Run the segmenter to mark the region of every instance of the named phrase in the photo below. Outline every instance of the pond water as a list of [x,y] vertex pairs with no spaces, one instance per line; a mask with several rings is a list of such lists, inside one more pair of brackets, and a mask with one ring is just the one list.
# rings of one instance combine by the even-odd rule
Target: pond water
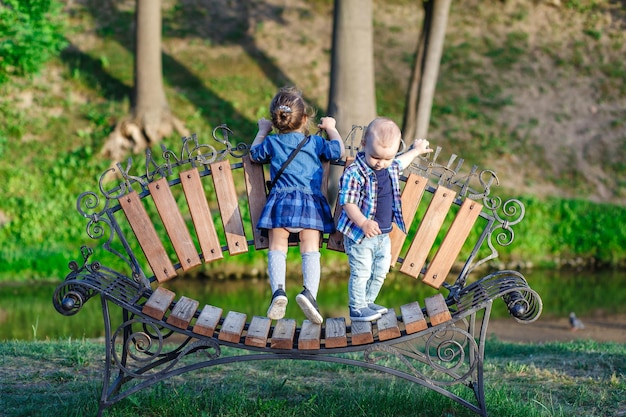
[[[58,314],[52,304],[52,295],[57,283],[0,284],[0,340],[31,340],[93,338],[104,336],[99,296],[89,300],[78,314],[68,317]],[[626,314],[626,272],[613,270],[603,271],[579,271],[529,270],[523,273],[531,286],[542,297],[544,308],[542,317],[564,317],[572,310],[582,317],[600,312],[606,314]],[[225,313],[230,310],[246,313],[250,319],[254,315],[264,316],[270,299],[270,288],[265,279],[210,281],[176,279],[165,285],[178,294],[198,300],[202,305],[209,304],[223,308]],[[402,274],[390,274],[376,302],[398,309],[401,305],[418,300],[423,306],[423,299],[437,292],[419,281]],[[317,297],[321,312],[325,317],[347,317],[347,277],[343,275],[334,277],[324,277]],[[289,301],[286,317],[295,318],[300,324],[305,317],[295,302],[295,297],[301,290],[301,277],[293,277],[286,282]],[[506,317],[508,313],[502,301],[496,301],[492,317]],[[116,306],[112,313],[115,320],[122,316]]]

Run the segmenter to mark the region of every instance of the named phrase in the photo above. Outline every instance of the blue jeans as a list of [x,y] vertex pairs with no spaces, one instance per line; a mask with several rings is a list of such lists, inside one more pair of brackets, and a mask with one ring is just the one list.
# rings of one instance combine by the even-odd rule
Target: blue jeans
[[349,298],[349,306],[353,308],[359,309],[367,306],[375,301],[383,284],[390,267],[391,257],[391,242],[388,234],[383,234],[369,238],[365,238],[358,244],[351,239],[344,236],[344,242],[345,252],[348,256],[350,271],[350,275],[348,288]]

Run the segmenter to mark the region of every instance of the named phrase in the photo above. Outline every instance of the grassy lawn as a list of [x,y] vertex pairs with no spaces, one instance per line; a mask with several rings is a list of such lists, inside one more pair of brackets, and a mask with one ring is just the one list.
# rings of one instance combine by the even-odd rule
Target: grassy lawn
[[[390,376],[343,365],[314,362],[285,360],[221,365],[176,377],[134,394],[109,409],[105,416],[360,416],[470,416],[474,414],[448,399],[427,389]],[[486,398],[489,414],[497,417],[554,416],[626,416],[626,401],[623,395],[626,389],[626,345],[588,341],[538,344],[514,344],[493,339],[488,341],[485,364]],[[22,416],[78,416],[95,415],[100,394],[102,362],[104,355],[102,342],[82,340],[23,342],[0,342],[0,415],[7,417]]]

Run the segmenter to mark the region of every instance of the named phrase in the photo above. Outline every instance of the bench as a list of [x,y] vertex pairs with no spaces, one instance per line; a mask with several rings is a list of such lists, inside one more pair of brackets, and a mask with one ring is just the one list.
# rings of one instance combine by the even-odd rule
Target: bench
[[[512,270],[488,271],[487,262],[499,256],[496,248],[509,245],[515,237],[512,227],[524,219],[524,205],[514,198],[504,201],[490,193],[499,180],[494,172],[473,166],[465,175],[460,172],[464,161],[453,154],[444,165],[440,163],[441,147],[427,157],[416,159],[403,174],[403,215],[409,229],[407,236],[396,228],[392,232],[393,267],[406,279],[418,279],[437,290],[434,295],[392,308],[376,322],[346,323],[346,317],[328,317],[322,325],[286,318],[272,322],[263,311],[252,317],[219,304],[219,300],[196,300],[168,289],[168,282],[204,264],[227,261],[240,254],[266,249],[269,241],[254,228],[266,199],[265,183],[268,169],[249,160],[247,144],[231,144],[232,133],[225,124],[213,130],[210,143],[200,143],[196,136],[184,137],[177,152],[163,146],[159,159],[147,149],[144,163],[135,168],[132,158],[101,174],[98,192],[86,191],[78,197],[77,210],[87,221],[87,235],[101,244],[81,247],[82,262],[70,261],[70,273],[56,288],[52,302],[59,313],[70,316],[77,313],[90,298],[100,295],[106,341],[103,383],[98,414],[129,395],[171,377],[202,368],[239,361],[302,359],[348,364],[391,374],[434,390],[482,416],[487,416],[483,377],[484,350],[493,300],[502,299],[514,321],[530,324],[540,316],[542,301],[520,272]],[[332,169],[342,169],[354,156],[364,128],[355,127],[346,139],[347,158]],[[343,251],[341,233],[324,236],[321,251]],[[451,387],[463,384],[471,393],[472,401],[454,393]],[[485,274],[479,279],[469,279],[474,270]]]

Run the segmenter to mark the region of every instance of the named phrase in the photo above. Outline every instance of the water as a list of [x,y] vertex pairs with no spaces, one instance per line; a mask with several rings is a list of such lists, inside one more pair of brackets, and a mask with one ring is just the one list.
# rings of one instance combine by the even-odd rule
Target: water
[[[0,284],[0,340],[31,340],[93,338],[104,336],[99,296],[90,299],[76,316],[66,317],[56,312],[51,301],[56,284],[44,283],[27,283],[23,284]],[[533,270],[523,272],[532,288],[541,295],[544,306],[543,317],[566,317],[572,310],[582,317],[592,313],[617,314],[626,312],[626,273],[622,271],[572,271]],[[269,286],[265,280],[210,281],[186,280],[180,278],[166,284],[179,296],[183,295],[198,300],[202,305],[210,304],[223,308],[225,313],[230,310],[246,313],[250,319],[254,315],[265,315],[270,297]],[[402,274],[390,274],[377,301],[398,311],[401,305],[418,300],[423,306],[423,299],[437,292],[419,281]],[[347,317],[347,276],[323,278],[318,297],[321,312],[326,317]],[[295,302],[295,296],[301,291],[301,278],[294,277],[288,280],[287,291],[290,302],[287,309],[287,317],[296,319],[300,323],[305,318]],[[493,317],[504,317],[508,315],[503,303],[499,301],[494,304]],[[111,311],[114,321],[121,319],[120,311],[116,308]]]

